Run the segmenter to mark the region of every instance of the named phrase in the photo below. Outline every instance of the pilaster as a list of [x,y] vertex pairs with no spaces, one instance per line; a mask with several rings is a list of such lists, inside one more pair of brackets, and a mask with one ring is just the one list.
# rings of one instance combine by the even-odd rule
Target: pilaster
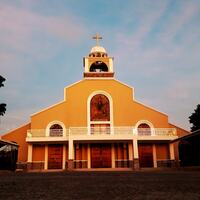
[[128,156],[129,162],[129,167],[132,168],[133,168],[133,144],[132,143],[128,143],[128,154],[129,158]]
[[47,170],[48,168],[48,145],[46,143],[45,148],[45,158],[44,169]]
[[134,153],[133,151],[134,155],[134,160],[133,161],[134,165],[134,169],[136,170],[140,168],[139,165],[139,158],[138,147],[138,143],[137,139],[134,139],[133,141],[133,145]]
[[157,159],[156,150],[156,146],[157,145],[153,144],[153,164],[154,168],[157,168]]
[[87,153],[87,159],[88,163],[87,161],[88,165],[89,166],[87,166],[89,170],[91,167],[91,153],[90,144],[88,144]]
[[114,145],[112,142],[111,147],[111,158],[112,164],[112,168],[115,168],[115,152]]
[[28,144],[28,156],[27,161],[28,163],[32,163],[32,153],[33,145],[32,144]]
[[66,144],[63,144],[63,154],[62,165],[62,169],[65,170],[66,168]]

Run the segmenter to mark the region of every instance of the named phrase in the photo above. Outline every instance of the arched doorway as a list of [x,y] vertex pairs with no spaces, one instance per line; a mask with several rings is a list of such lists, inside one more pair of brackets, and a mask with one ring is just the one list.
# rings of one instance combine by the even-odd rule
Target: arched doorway
[[[61,144],[49,144],[48,147],[48,169],[62,169],[63,153],[63,145]],[[61,125],[56,123],[52,125],[51,125],[49,129],[49,136],[52,137],[58,137],[63,136],[63,129]]]

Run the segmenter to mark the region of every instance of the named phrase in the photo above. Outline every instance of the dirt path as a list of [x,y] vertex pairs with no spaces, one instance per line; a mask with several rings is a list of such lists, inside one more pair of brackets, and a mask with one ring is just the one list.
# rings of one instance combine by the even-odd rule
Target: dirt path
[[2,200],[11,199],[9,200],[20,199],[34,200],[43,199],[68,199],[72,200],[76,199],[78,200],[82,199],[89,200],[108,200],[124,200],[128,199],[133,200],[141,199],[142,200],[147,199],[160,200],[164,199],[199,200],[200,198],[200,171],[169,171],[165,172],[161,171],[155,172],[95,172],[47,173],[0,173],[0,199]]

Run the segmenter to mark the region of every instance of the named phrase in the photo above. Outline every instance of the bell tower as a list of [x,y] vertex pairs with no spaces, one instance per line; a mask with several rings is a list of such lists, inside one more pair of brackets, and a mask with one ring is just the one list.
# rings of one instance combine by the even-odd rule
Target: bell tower
[[95,77],[103,78],[108,77],[112,77],[114,76],[113,67],[113,57],[109,57],[106,51],[103,47],[99,45],[99,40],[103,39],[102,38],[98,33],[92,38],[96,40],[96,46],[93,47],[90,52],[89,55],[83,58],[84,72],[84,76],[85,78],[90,77],[90,78]]

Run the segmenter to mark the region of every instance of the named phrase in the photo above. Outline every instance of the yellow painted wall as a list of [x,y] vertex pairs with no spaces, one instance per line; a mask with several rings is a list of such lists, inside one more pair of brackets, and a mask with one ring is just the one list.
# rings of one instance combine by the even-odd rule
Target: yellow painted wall
[[179,137],[182,136],[190,134],[190,132],[181,128],[174,125],[170,123],[169,126],[171,128],[176,128],[177,132],[177,134]]
[[32,159],[33,163],[35,161],[43,161],[44,163],[45,159],[45,145],[41,145],[35,144],[33,146],[32,155]]
[[79,145],[75,144],[75,159],[78,160],[88,160],[87,155],[87,149],[88,145],[86,144],[77,144]]
[[[2,137],[4,139],[17,142],[19,145],[19,154],[18,161],[27,162],[27,144],[25,140],[28,129],[45,129],[49,123],[55,120],[62,121],[66,127],[87,127],[87,102],[88,98],[93,92],[98,91],[103,91],[107,93],[112,97],[113,105],[113,126],[134,126],[140,120],[148,120],[153,124],[155,128],[176,128],[178,136],[180,136],[190,133],[174,125],[168,123],[168,116],[162,113],[144,105],[138,102],[133,99],[134,94],[134,90],[130,87],[114,79],[84,79],[64,89],[64,101],[57,104],[51,107],[41,111],[31,116],[31,123],[10,132]],[[87,160],[87,148],[84,147],[82,157]],[[176,143],[175,148],[175,156],[178,161],[178,146]],[[38,155],[33,159],[39,160]],[[42,154],[43,156],[43,150],[41,150]]]
[[163,160],[161,159],[165,160],[163,159],[169,159],[169,144],[156,144],[156,152],[157,160]]
[[134,126],[138,121],[143,119],[148,120],[153,124],[155,128],[167,128],[169,127],[167,115],[164,114],[152,109],[137,102],[133,100],[133,89],[113,79],[103,79],[99,80],[91,79],[85,79],[65,89],[65,93],[66,101],[60,103],[50,108],[36,114],[31,117],[31,129],[45,129],[49,122],[55,120],[59,120],[63,122],[66,127],[81,126],[87,126],[87,100],[91,93],[99,90],[104,91],[108,93],[112,96],[113,104],[114,126]]
[[2,136],[2,140],[3,139],[10,141],[16,142],[19,146],[18,153],[18,162],[25,162],[27,161],[27,157],[28,145],[25,140],[26,140],[27,130],[30,129],[30,124],[31,123],[27,124],[8,133]]

